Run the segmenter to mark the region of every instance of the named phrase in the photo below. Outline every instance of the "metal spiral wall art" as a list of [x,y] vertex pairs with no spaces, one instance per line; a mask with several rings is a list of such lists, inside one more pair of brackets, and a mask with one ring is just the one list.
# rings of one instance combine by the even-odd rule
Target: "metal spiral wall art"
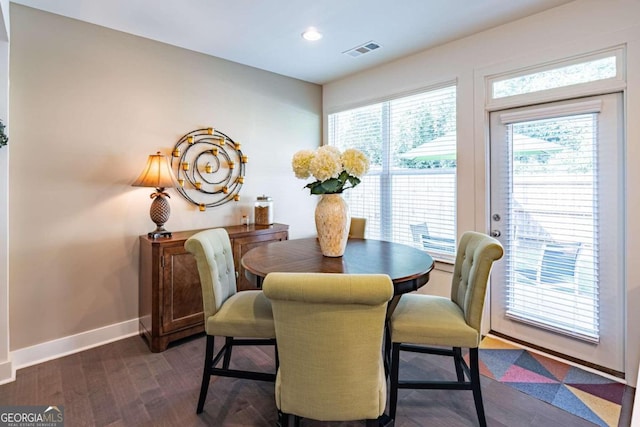
[[178,181],[177,191],[188,201],[199,207],[199,211],[204,211],[208,208],[222,205],[230,201],[240,201],[239,193],[244,182],[245,167],[248,159],[240,149],[241,145],[223,133],[213,128],[204,128],[191,131],[180,138],[173,148],[171,166],[174,171]]

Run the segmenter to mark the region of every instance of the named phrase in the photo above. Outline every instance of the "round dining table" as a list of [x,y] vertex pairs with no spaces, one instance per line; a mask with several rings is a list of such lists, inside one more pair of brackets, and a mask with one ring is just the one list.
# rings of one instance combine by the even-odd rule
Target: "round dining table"
[[[262,281],[270,272],[319,273],[371,274],[387,274],[394,284],[394,295],[387,305],[386,319],[389,320],[398,303],[402,294],[416,290],[425,285],[434,266],[434,259],[424,251],[408,245],[378,240],[349,238],[343,257],[327,257],[322,254],[318,240],[314,238],[287,240],[261,245],[249,250],[240,260],[247,278],[261,288]],[[390,331],[387,322],[385,326],[384,353],[385,373],[389,372],[391,349]]]
[[387,274],[394,284],[396,296],[419,289],[428,282],[430,273],[434,266],[433,258],[424,251],[408,245],[372,239],[349,239],[343,257],[327,257],[322,254],[317,237],[276,242],[258,246],[248,251],[240,260],[247,278],[260,287],[265,276],[272,272],[371,274]]

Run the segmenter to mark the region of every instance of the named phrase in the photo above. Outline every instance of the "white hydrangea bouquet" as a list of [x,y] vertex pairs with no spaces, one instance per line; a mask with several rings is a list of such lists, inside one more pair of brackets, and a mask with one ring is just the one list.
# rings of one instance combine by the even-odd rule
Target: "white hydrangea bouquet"
[[356,186],[361,182],[360,178],[368,172],[369,166],[369,160],[364,153],[356,149],[348,149],[341,153],[338,148],[331,146],[322,146],[315,151],[309,150],[301,150],[294,154],[292,161],[292,167],[296,177],[300,179],[306,179],[312,176],[317,180],[306,185],[305,188],[309,188],[311,194],[340,194],[345,190]]

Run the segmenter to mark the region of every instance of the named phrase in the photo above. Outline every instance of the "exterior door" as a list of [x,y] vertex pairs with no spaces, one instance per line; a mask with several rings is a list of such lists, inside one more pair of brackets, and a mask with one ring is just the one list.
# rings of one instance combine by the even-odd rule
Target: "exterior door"
[[624,372],[624,317],[622,263],[623,235],[622,93],[599,96],[525,107],[491,113],[491,227],[505,248],[505,259],[494,267],[490,291],[491,330],[620,373]]

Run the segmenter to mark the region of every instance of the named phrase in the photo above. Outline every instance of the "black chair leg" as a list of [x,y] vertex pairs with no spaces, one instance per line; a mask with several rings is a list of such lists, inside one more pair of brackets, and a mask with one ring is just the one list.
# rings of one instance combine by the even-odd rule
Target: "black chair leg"
[[367,420],[367,426],[369,426],[369,422],[372,422],[371,426],[382,427],[394,427],[395,421],[394,423],[394,419],[389,416],[388,415],[383,413],[381,416],[374,420]]
[[481,391],[481,386],[479,368],[478,348],[472,348],[469,350],[470,362],[470,366],[471,384],[478,418],[480,427],[487,427]]
[[205,356],[202,381],[200,393],[196,413],[198,414],[202,413],[208,390],[211,375],[210,370],[213,358],[214,346],[214,336],[206,335],[206,345]]
[[281,427],[288,427],[289,423],[288,422],[289,418],[288,414],[283,414],[279,409],[278,411],[278,426]]
[[391,348],[392,344],[391,339],[391,332],[390,327],[388,322],[386,322],[384,330],[384,347],[383,362],[385,373],[385,377],[388,378],[389,376],[391,357]]
[[293,426],[296,427],[300,427],[300,424],[301,418],[297,416],[290,414],[284,413],[279,411],[279,415],[280,425],[282,427],[287,427],[291,426],[291,419],[293,416]]
[[[405,346],[404,350],[430,354],[435,354],[453,356],[458,383],[451,382],[425,381],[427,382],[416,381],[408,383],[403,381],[402,388],[421,389],[437,389],[460,390],[472,390],[478,419],[480,427],[487,427],[482,397],[481,388],[479,362],[479,352],[478,348],[469,348],[469,366],[468,370],[461,353],[461,348],[455,347],[450,351],[446,352],[439,349],[425,347],[421,349],[419,347]],[[393,343],[391,353],[391,364],[389,406],[389,416],[393,421],[396,417],[398,390],[400,388],[399,373],[400,353],[401,343]],[[470,378],[469,382],[465,381],[465,372]]]
[[462,382],[466,380],[465,379],[463,368],[463,361],[461,349],[460,347],[454,347],[453,350],[453,354],[456,373],[458,382]]
[[229,369],[229,366],[231,358],[231,354],[233,346],[233,337],[226,337],[225,344],[226,347],[223,360],[223,369]]
[[399,363],[400,343],[393,343],[391,351],[391,369],[390,388],[389,411],[389,417],[395,421],[396,416],[396,412],[398,395],[399,371]]

